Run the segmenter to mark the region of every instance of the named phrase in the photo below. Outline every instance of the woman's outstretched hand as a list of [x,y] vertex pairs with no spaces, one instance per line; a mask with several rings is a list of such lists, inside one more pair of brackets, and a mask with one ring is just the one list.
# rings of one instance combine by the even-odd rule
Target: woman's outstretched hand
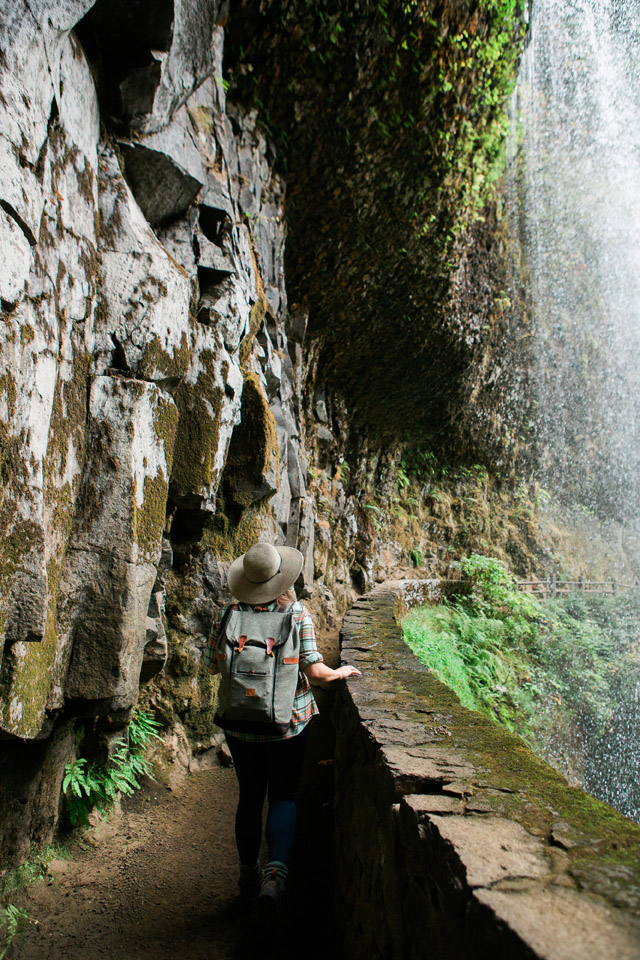
[[318,685],[323,686],[327,685],[335,680],[344,679],[354,676],[362,676],[361,671],[351,665],[346,665],[336,669],[328,668],[324,663],[320,662],[309,665],[304,671],[309,681]]
[[338,676],[337,675],[336,679],[346,679],[352,676],[362,676],[362,672],[355,667],[351,665],[346,665],[337,669],[335,672]]

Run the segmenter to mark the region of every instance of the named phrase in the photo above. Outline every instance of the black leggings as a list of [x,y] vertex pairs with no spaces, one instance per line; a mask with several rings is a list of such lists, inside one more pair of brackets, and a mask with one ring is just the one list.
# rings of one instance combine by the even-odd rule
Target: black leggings
[[267,789],[269,806],[266,828],[269,861],[288,862],[295,835],[297,818],[296,797],[309,734],[309,723],[298,735],[284,740],[263,742],[241,740],[226,732],[226,739],[233,758],[240,792],[235,825],[236,842],[241,863],[249,865],[258,860],[262,833],[262,812]]

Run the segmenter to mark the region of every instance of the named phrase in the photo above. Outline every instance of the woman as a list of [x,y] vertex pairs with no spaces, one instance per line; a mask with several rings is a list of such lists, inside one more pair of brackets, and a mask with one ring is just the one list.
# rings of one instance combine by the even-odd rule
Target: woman
[[[229,591],[237,601],[226,607],[211,636],[205,655],[205,661],[211,674],[219,673],[218,656],[223,627],[229,610],[261,612],[290,611],[300,635],[298,675],[290,724],[285,733],[277,735],[242,732],[225,728],[225,737],[233,758],[240,792],[236,815],[235,832],[240,862],[239,887],[241,896],[249,898],[257,895],[262,911],[276,913],[284,890],[296,827],[296,796],[308,738],[310,721],[319,712],[309,684],[310,680],[323,685],[361,673],[354,666],[345,666],[335,670],[326,666],[317,648],[312,618],[303,604],[296,601],[292,588],[302,569],[304,556],[294,548],[257,543],[231,564],[228,573]],[[259,860],[262,831],[262,812],[266,793],[269,803],[266,831],[268,859],[263,873]]]

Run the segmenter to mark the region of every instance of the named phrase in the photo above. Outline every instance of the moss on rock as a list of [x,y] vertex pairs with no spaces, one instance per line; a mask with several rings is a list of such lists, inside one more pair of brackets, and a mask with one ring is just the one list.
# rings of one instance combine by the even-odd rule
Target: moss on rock
[[203,350],[198,357],[203,366],[195,384],[182,383],[176,393],[175,398],[179,413],[171,478],[171,482],[178,490],[191,493],[209,489],[216,480],[215,460],[218,450],[220,431],[220,418],[224,397],[224,388],[218,384],[216,373],[216,358],[210,350]]
[[233,523],[224,513],[224,503],[220,504],[216,515],[204,526],[201,542],[203,549],[212,552],[218,561],[231,561],[245,552],[251,546],[262,539],[266,532],[273,534],[273,522],[268,497],[261,501],[255,502],[243,510],[237,523]]
[[40,732],[53,685],[53,673],[58,647],[58,637],[56,625],[56,596],[60,578],[60,570],[52,569],[49,564],[53,590],[50,599],[45,633],[41,642],[24,644],[19,653],[14,649],[4,657],[2,674],[3,680],[0,699],[1,728],[17,736],[33,740]]
[[[264,319],[266,312],[267,302],[260,285],[258,298],[251,308],[249,329],[244,338],[241,344],[239,353],[241,365],[245,366],[251,353],[255,340],[256,335]],[[256,276],[259,276],[258,272],[256,266]]]
[[159,338],[155,337],[145,344],[137,370],[137,375],[142,379],[155,379],[159,376],[166,377],[183,376],[187,371],[192,359],[192,351],[189,346],[187,333],[183,332],[180,345],[173,348],[173,352],[169,352],[162,347]]
[[244,473],[247,467],[251,474],[257,479],[272,473],[277,477],[280,451],[275,419],[265,396],[260,382],[256,374],[245,370],[242,400],[242,422],[236,429],[237,444],[232,442],[227,463],[231,471],[237,466],[241,465]]
[[[465,426],[463,379],[480,367],[485,351],[491,297],[480,305],[476,290],[467,297],[468,311],[450,301],[465,247],[478,241],[481,256],[493,248],[493,226],[483,235],[481,217],[492,218],[493,185],[499,172],[505,100],[515,76],[523,28],[523,3],[488,0],[441,4],[435,2],[396,4],[365,0],[356,13],[342,0],[313,0],[305,5],[254,1],[233,8],[225,60],[235,95],[258,108],[278,146],[280,161],[286,166],[288,239],[287,275],[290,301],[309,305],[309,332],[320,344],[318,375],[346,400],[360,431],[377,442],[413,442],[418,434],[432,443],[475,446],[474,459],[480,446]],[[504,285],[504,269],[489,277],[488,289]]]
[[8,419],[10,420],[13,416],[15,409],[18,392],[15,380],[11,372],[7,371],[0,378],[0,393],[5,399],[7,405]]
[[144,480],[143,503],[139,508],[136,502],[136,490],[134,482],[133,493],[134,512],[133,517],[133,539],[138,543],[138,547],[143,556],[151,560],[155,558],[159,550],[166,517],[166,509],[169,487],[168,482],[163,472],[159,471],[155,477],[146,476]]
[[154,429],[159,440],[163,443],[164,455],[169,475],[171,474],[173,459],[173,454],[178,421],[178,412],[175,403],[159,398],[156,403],[153,415]]

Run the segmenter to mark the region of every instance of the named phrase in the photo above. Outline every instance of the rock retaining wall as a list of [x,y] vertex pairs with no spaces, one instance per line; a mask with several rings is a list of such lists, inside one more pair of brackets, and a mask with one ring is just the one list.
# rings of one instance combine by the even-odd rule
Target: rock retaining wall
[[352,680],[338,694],[336,709],[337,746],[336,781],[338,867],[337,906],[348,957],[387,960],[536,957],[552,960],[620,960],[640,957],[640,828],[606,805],[569,786],[558,773],[534,756],[519,738],[467,708],[418,661],[403,641],[399,620],[413,604],[441,599],[438,581],[398,581],[386,583],[358,601],[343,620],[342,660],[363,670],[363,679]]

